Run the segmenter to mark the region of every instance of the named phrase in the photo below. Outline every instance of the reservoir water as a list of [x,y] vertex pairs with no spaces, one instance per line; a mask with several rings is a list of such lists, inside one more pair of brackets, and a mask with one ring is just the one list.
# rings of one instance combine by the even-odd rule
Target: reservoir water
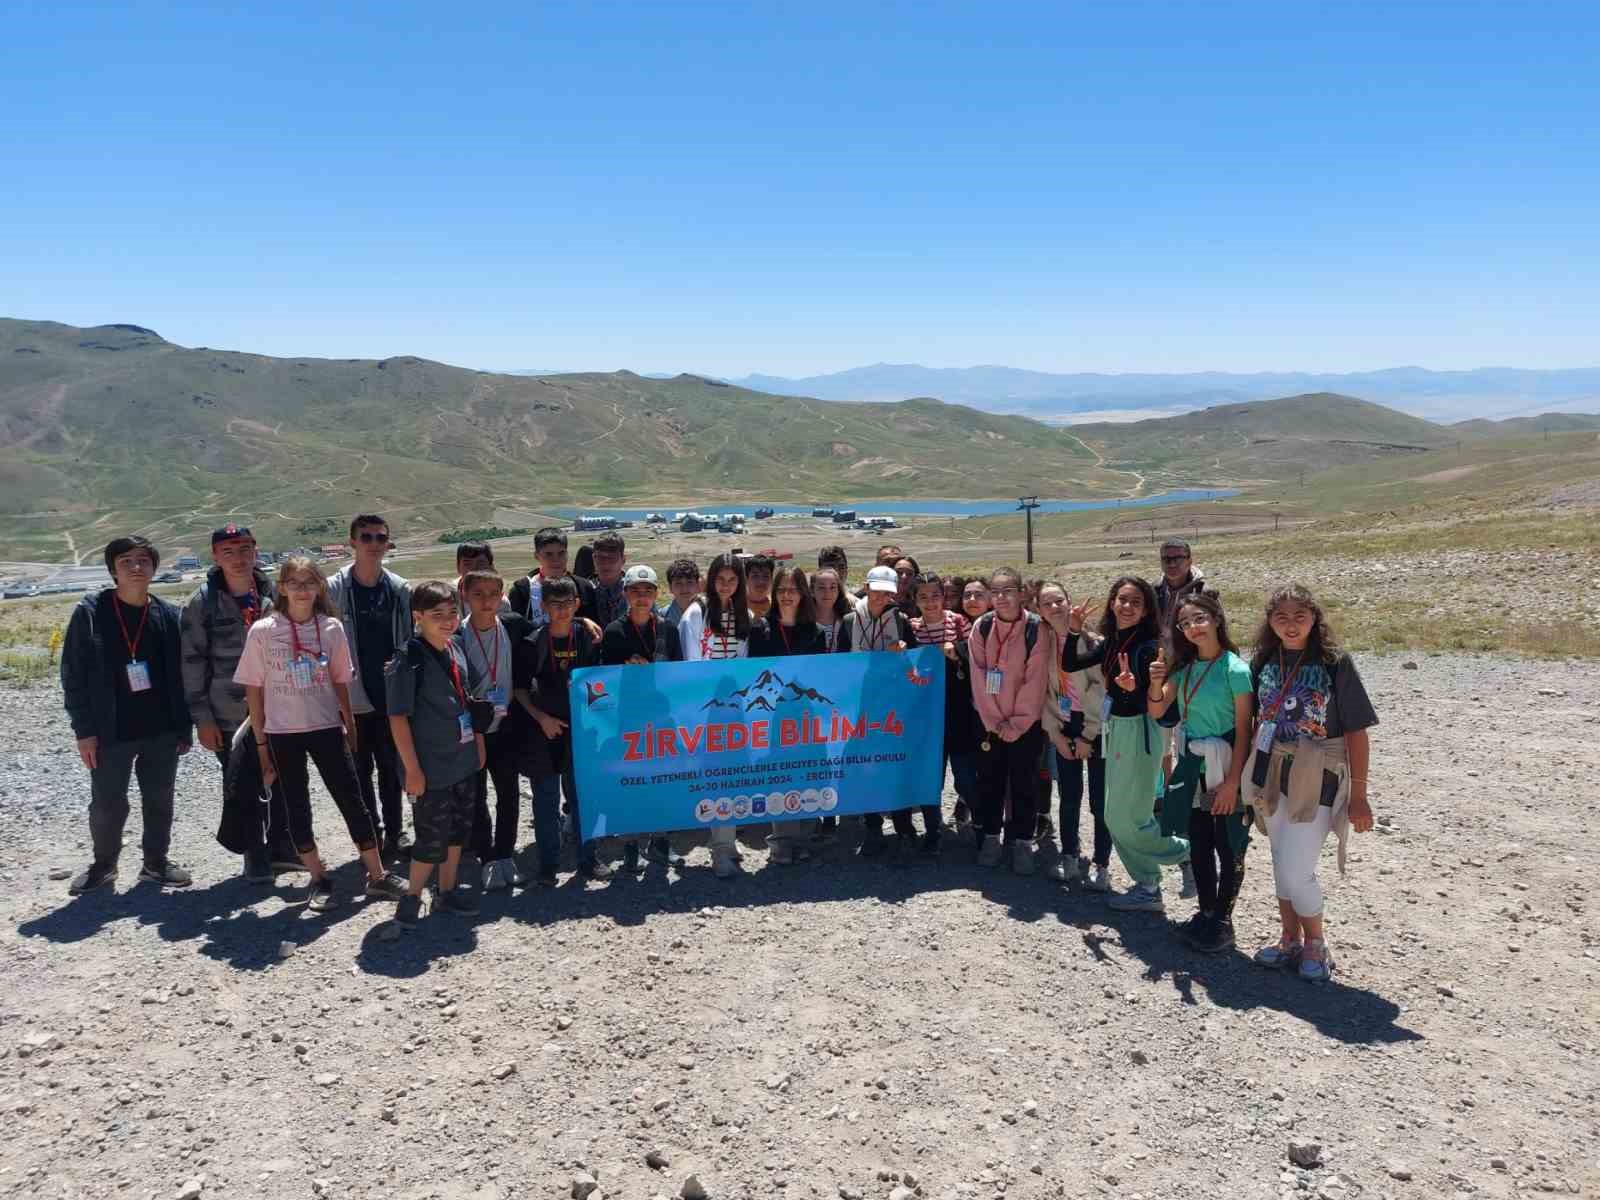
[[[877,499],[830,502],[819,502],[819,506],[855,510],[859,515],[963,517],[1006,514],[1017,510],[1016,499],[966,500],[932,499]],[[1140,497],[1090,500],[1070,500],[1040,499],[1038,513],[1054,513],[1153,506],[1219,499],[1238,495],[1237,489],[1219,489],[1180,490]],[[659,511],[670,518],[676,511],[688,511],[681,505],[664,505],[657,508],[583,508],[559,507],[549,510],[562,517],[592,516],[611,517],[621,520],[642,521],[649,512]],[[814,505],[763,504],[753,501],[728,501],[719,506],[693,506],[695,510],[706,514],[738,511],[750,518],[757,507],[771,507],[775,516],[810,516]]]

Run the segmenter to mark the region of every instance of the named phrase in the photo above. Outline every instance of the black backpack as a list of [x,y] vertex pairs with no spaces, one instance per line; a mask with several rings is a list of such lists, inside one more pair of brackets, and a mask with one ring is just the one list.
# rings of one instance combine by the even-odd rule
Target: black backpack
[[[1030,657],[1038,641],[1041,619],[1037,614],[1029,612],[1026,616],[1024,635],[1025,658]],[[987,639],[997,617],[992,611],[979,617],[974,627],[974,633],[981,639]]]

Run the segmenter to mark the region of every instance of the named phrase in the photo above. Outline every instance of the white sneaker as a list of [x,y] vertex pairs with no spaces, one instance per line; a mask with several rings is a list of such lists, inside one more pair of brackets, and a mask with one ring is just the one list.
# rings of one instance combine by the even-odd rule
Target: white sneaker
[[492,861],[483,865],[481,883],[484,891],[503,890],[507,885],[501,870],[501,865],[499,861]]
[[1109,902],[1109,907],[1114,910],[1127,911],[1164,912],[1164,902],[1159,888],[1136,883],[1125,892],[1113,896]]
[[998,866],[1003,855],[1003,848],[1000,837],[996,835],[986,835],[983,840],[977,856],[977,865],[992,868]]
[[715,876],[720,879],[730,879],[738,873],[737,858],[728,848],[717,847],[712,849],[712,867]]
[[1197,897],[1197,887],[1191,861],[1185,861],[1180,864],[1181,880],[1180,899],[1191,899]]
[[1105,893],[1111,891],[1111,885],[1108,867],[1095,865],[1087,876],[1084,885],[1086,890],[1101,893]]

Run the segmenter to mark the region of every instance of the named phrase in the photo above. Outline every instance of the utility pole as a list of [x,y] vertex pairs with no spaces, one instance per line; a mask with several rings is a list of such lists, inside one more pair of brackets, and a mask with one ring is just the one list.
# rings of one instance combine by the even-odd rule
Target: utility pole
[[1031,565],[1034,561],[1034,553],[1032,512],[1039,507],[1038,495],[1019,497],[1019,510],[1025,511],[1026,529],[1026,564]]

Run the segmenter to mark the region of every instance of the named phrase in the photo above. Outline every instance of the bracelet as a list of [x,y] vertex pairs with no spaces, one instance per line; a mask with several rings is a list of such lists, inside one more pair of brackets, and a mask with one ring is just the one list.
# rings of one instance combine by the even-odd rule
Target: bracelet
[[265,747],[269,745],[269,742],[264,740],[258,740],[255,744],[259,747]]
[[1356,777],[1351,777],[1350,782],[1352,783],[1365,784],[1368,782],[1367,778],[1363,777],[1358,778]]

